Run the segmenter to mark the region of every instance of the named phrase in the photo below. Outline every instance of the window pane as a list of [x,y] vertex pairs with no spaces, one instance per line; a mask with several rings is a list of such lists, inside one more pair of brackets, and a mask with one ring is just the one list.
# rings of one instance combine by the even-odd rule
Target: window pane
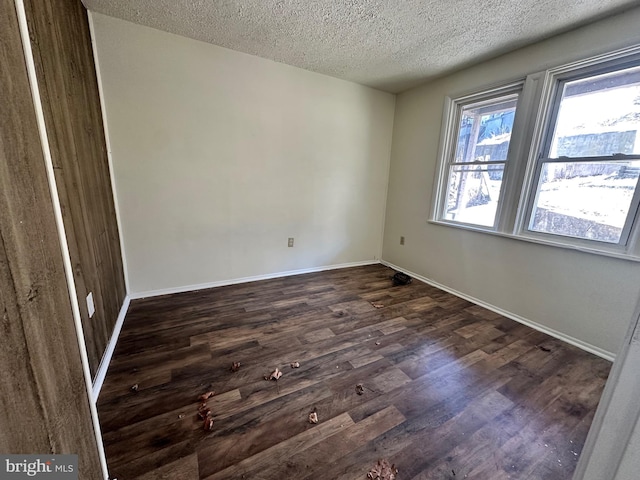
[[545,163],[542,167],[535,204],[531,215],[530,230],[546,233],[619,244],[640,173],[640,161],[628,162],[579,162]]
[[504,169],[504,165],[490,165],[486,166],[457,166],[451,167],[447,188],[446,207],[444,219],[465,223],[490,227],[494,225]]
[[572,157],[609,156],[617,153],[630,154],[640,154],[640,66],[565,83],[558,113],[549,158]]
[[506,161],[515,114],[518,94],[499,97],[490,103],[484,102],[464,106],[462,110],[454,161],[456,163],[479,161]]

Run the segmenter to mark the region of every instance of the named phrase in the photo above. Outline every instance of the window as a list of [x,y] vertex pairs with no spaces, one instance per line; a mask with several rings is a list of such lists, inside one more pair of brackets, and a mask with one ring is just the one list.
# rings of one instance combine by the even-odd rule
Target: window
[[640,172],[640,66],[618,69],[599,74],[587,74],[557,80],[556,91],[552,112],[536,173],[536,190],[528,224],[530,231],[616,244],[626,244],[638,205],[637,185]]
[[515,115],[521,86],[517,86],[478,96],[474,96],[454,102],[454,110],[455,133],[451,136],[450,155],[446,174],[446,190],[443,189],[442,218],[448,221],[494,228],[501,197],[503,178],[507,161]]
[[447,101],[434,199],[433,220],[440,223],[512,236],[518,238],[628,257],[640,258],[639,206],[640,198],[640,47],[533,74],[523,82]]

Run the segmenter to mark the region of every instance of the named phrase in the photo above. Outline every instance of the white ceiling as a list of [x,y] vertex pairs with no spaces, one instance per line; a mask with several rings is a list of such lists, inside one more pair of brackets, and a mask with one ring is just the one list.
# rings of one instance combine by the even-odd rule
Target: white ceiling
[[133,22],[283,63],[396,93],[438,76],[639,5],[639,0],[449,0],[98,0],[82,0],[88,9]]

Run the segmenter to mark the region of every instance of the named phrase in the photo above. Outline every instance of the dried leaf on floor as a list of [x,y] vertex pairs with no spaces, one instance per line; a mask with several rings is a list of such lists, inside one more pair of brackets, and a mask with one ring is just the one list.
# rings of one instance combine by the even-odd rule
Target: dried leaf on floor
[[137,392],[139,390],[139,386],[137,383],[133,385],[130,387],[130,389],[132,392]]
[[359,395],[363,395],[364,393],[364,388],[363,384],[357,384],[355,388],[357,394]]
[[271,373],[269,377],[265,377],[266,379],[271,380],[277,380],[282,377],[282,373],[278,368],[274,368],[276,369]]
[[237,372],[240,368],[241,367],[241,363],[239,362],[233,362],[231,367],[231,371],[233,372]]
[[394,465],[390,464],[387,459],[381,459],[370,471],[367,475],[367,478],[371,480],[396,480],[396,476],[398,472]]
[[318,417],[317,412],[314,411],[310,413],[309,412],[308,421],[313,424],[317,424],[319,421]]
[[203,402],[215,395],[215,393],[214,391],[210,391],[203,394],[199,397],[199,401],[200,400]]
[[384,304],[377,302],[371,302],[371,305],[375,308],[377,309],[384,308]]
[[294,362],[292,363],[291,364],[291,368],[298,368],[300,367],[300,363],[298,362]]
[[205,419],[210,416],[211,416],[211,410],[206,403],[202,403],[198,409],[198,415],[201,419]]
[[203,428],[205,431],[209,431],[213,430],[214,421],[211,417],[207,417],[204,419]]

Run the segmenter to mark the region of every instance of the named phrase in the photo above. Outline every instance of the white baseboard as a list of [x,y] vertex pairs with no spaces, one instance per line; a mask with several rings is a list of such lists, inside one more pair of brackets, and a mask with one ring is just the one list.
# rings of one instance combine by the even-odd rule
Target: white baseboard
[[541,324],[495,306],[439,283],[435,281],[385,261],[382,259],[380,263],[396,270],[404,272],[416,279],[447,292],[520,323],[577,347],[604,359],[611,361],[615,360],[615,354],[565,334]]
[[94,379],[92,389],[92,399],[94,403],[96,403],[101,389],[106,376],[107,371],[117,343],[125,318],[130,302],[130,296],[126,295],[124,300],[114,327],[113,333],[102,358]]
[[355,262],[310,268],[297,270],[280,272],[269,274],[212,282],[200,284],[177,287],[134,293],[130,295],[131,299],[138,299],[178,293],[194,291],[211,288],[271,279],[297,275],[337,269],[378,264],[382,262],[376,260]]

